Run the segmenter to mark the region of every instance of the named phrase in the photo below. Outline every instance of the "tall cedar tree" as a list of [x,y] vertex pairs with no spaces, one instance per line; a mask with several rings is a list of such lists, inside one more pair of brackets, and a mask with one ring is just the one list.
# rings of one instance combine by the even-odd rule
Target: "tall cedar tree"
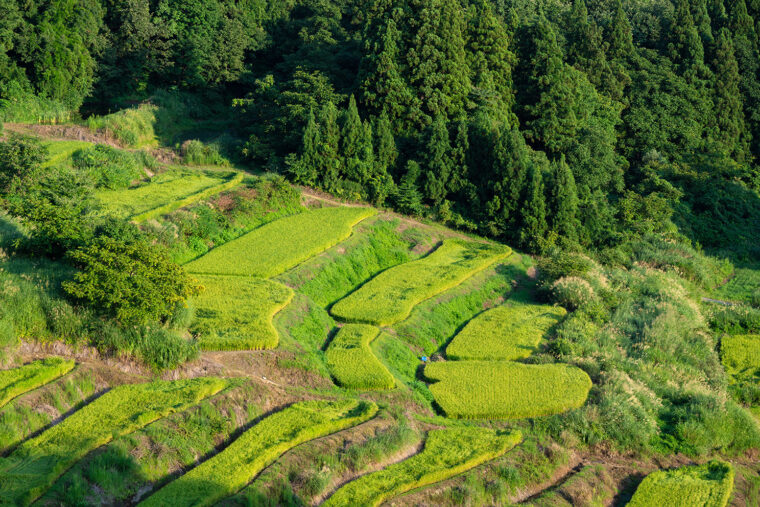
[[577,190],[573,174],[566,162],[563,155],[559,160],[552,162],[552,170],[553,174],[551,196],[551,208],[552,212],[550,217],[552,230],[557,236],[566,240],[571,244],[577,242],[580,224],[577,217],[578,211],[578,199]]
[[443,114],[438,114],[435,119],[430,129],[428,140],[425,151],[425,197],[435,205],[439,205],[447,196],[454,163],[451,157],[452,151],[446,121]]
[[760,157],[760,77],[760,56],[758,50],[758,40],[752,19],[748,13],[746,4],[744,0],[737,0],[731,3],[729,27],[732,33],[736,56],[741,77],[740,88],[743,96],[745,117],[752,141],[751,149],[756,158]]
[[319,178],[323,187],[329,191],[334,191],[338,189],[342,176],[342,160],[340,156],[340,132],[338,122],[338,110],[334,103],[328,102],[323,105],[319,115],[320,133],[319,137],[320,141],[319,154],[319,169],[318,167]]
[[544,187],[542,175],[540,168],[534,165],[531,171],[531,175],[526,190],[525,200],[520,211],[522,225],[519,236],[522,247],[531,252],[538,253],[543,252],[547,245],[547,240],[548,226],[546,220],[546,197],[544,193]]
[[311,186],[317,184],[318,173],[318,169],[320,165],[320,134],[313,110],[314,109],[310,109],[306,126],[303,133],[301,156],[290,167],[290,172],[293,179],[296,183]]
[[715,70],[714,101],[718,127],[717,138],[724,150],[738,161],[744,161],[748,154],[742,97],[740,89],[741,78],[734,50],[732,38],[728,29],[722,29],[716,42],[714,66]]

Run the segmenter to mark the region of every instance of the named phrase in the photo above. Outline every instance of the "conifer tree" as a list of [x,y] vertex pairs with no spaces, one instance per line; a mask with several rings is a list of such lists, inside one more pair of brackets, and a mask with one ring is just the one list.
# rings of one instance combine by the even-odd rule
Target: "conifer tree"
[[469,171],[467,163],[469,148],[469,135],[467,121],[463,118],[458,122],[456,135],[451,154],[452,170],[448,186],[448,192],[452,194],[459,192],[467,186]]
[[418,185],[418,181],[420,177],[421,171],[419,164],[413,160],[408,160],[404,174],[402,177],[395,196],[395,201],[398,207],[402,212],[414,215],[420,214],[422,210],[422,197]]
[[609,45],[608,53],[610,60],[622,63],[626,63],[630,61],[634,54],[634,50],[632,28],[622,4],[622,0],[616,0],[616,8],[611,30],[608,37]]
[[709,16],[708,0],[693,0],[692,5],[692,16],[703,44],[703,48],[707,51],[715,42],[710,15]]
[[318,169],[320,164],[319,157],[320,139],[319,132],[319,128],[316,121],[313,109],[310,109],[306,126],[303,135],[301,155],[295,163],[291,165],[290,170],[295,182],[303,185],[312,186],[317,183]]
[[741,78],[734,50],[732,38],[728,29],[722,29],[716,42],[714,66],[715,70],[714,99],[718,130],[717,135],[718,140],[723,146],[727,153],[740,161],[745,161],[747,150],[742,97],[740,89]]
[[542,175],[539,167],[534,165],[532,168],[528,185],[526,189],[526,197],[521,209],[521,218],[522,226],[520,230],[520,242],[522,246],[530,252],[541,253],[546,246],[546,239],[548,230],[548,226],[546,220],[546,200]]
[[691,73],[695,74],[704,64],[704,48],[692,15],[689,0],[676,0],[676,5],[675,18],[671,36],[671,41],[669,47],[671,59],[681,67],[683,73]]
[[340,155],[347,160],[358,156],[361,146],[363,131],[362,123],[354,96],[350,97],[348,108],[345,113],[343,126],[341,132],[340,146],[341,150]]
[[752,20],[748,13],[746,4],[744,0],[737,0],[731,4],[730,19],[729,25],[733,38],[735,53],[741,78],[740,87],[743,96],[745,119],[748,127],[751,140],[751,149],[754,157],[760,157],[760,76],[760,53],[758,52],[757,37]]
[[447,191],[453,168],[452,151],[446,121],[443,114],[438,114],[433,122],[425,151],[425,197],[437,206],[447,197]]
[[375,158],[376,162],[384,171],[389,173],[394,166],[398,155],[398,149],[391,128],[391,124],[387,114],[384,110],[375,120],[374,135]]
[[552,163],[553,183],[551,198],[553,212],[551,216],[552,230],[560,237],[572,243],[577,241],[580,223],[577,217],[578,209],[578,199],[577,190],[572,172],[566,163],[564,155],[559,160]]
[[341,172],[342,164],[340,153],[340,132],[337,119],[338,117],[338,110],[334,103],[330,102],[326,102],[320,111],[319,116],[320,133],[319,135],[320,143],[319,156],[318,177],[322,184],[323,188],[329,191],[335,191],[339,186],[340,180],[342,176]]

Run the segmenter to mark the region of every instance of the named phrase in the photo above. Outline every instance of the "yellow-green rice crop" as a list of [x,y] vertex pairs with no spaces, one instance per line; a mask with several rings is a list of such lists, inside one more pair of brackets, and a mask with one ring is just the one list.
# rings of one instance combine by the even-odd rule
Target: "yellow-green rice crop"
[[510,248],[499,245],[470,242],[459,240],[445,240],[434,252],[424,258],[391,268],[381,273],[350,295],[336,303],[330,311],[336,317],[347,322],[366,323],[381,326],[387,326],[407,318],[415,305],[448,289],[455,287],[474,274],[501,259],[508,257],[511,253]]
[[93,143],[82,141],[51,141],[43,143],[48,151],[48,155],[46,160],[42,165],[43,168],[51,167],[65,161],[75,153],[76,151],[93,146]]
[[535,305],[519,305],[515,306],[502,306],[486,311],[469,322],[454,338],[445,351],[451,360],[513,360],[527,357],[531,355],[550,327],[556,324],[567,312],[560,307]]
[[290,449],[304,442],[330,434],[359,424],[373,417],[377,411],[375,403],[353,400],[344,400],[339,402],[312,401],[297,403],[266,418],[244,433],[224,450],[164,487],[138,505],[145,507],[156,506],[210,506],[240,490],[265,468]]
[[201,275],[197,277],[204,290],[191,301],[196,306],[196,321],[190,330],[199,337],[201,348],[208,350],[249,350],[270,349],[278,346],[279,336],[272,322],[273,316],[289,304],[294,294],[290,288],[276,282],[252,278],[232,276]]
[[424,374],[431,382],[430,389],[437,403],[448,417],[474,419],[515,419],[552,415],[583,406],[593,383],[583,370],[566,364],[549,364],[531,365],[507,361],[448,361],[430,363],[425,369]]
[[118,386],[38,436],[22,443],[8,457],[0,458],[0,499],[12,505],[28,505],[44,493],[60,475],[91,451],[111,441],[114,437],[127,434],[171,413],[184,410],[227,387],[228,381],[216,378],[198,378],[171,382],[160,381],[144,384]]
[[36,361],[14,369],[0,371],[0,407],[1,407],[17,396],[37,388],[58,378],[69,372],[75,365],[74,361],[55,357],[51,357],[40,361]]
[[721,344],[721,360],[728,374],[738,379],[747,379],[760,378],[760,335],[738,335],[728,336],[722,337]]
[[347,324],[339,330],[326,351],[326,358],[329,369],[337,384],[348,389],[369,390],[377,390],[392,389],[395,385],[394,378],[383,364],[375,356],[369,346],[370,342],[378,336],[380,330],[374,326],[358,324]]
[[725,507],[730,499],[734,483],[734,470],[730,464],[718,461],[712,461],[700,466],[689,466],[667,471],[661,470],[648,475],[639,486],[627,507]]
[[518,432],[504,433],[484,428],[463,427],[439,430],[431,430],[428,434],[423,451],[407,460],[391,465],[382,470],[365,475],[341,488],[323,504],[331,507],[378,506],[386,500],[410,490],[444,480],[459,474],[502,455],[519,443],[523,436]]
[[283,218],[267,224],[235,240],[216,248],[204,256],[186,265],[189,272],[203,274],[244,275],[268,278],[279,274],[318,254],[350,236],[354,225],[376,213],[372,208],[339,206],[341,207],[322,208]]

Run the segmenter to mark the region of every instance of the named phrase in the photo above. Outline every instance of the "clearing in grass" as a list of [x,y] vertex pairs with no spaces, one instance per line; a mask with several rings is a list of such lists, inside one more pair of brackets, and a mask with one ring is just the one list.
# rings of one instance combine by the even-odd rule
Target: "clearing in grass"
[[448,361],[431,363],[425,367],[424,374],[431,383],[429,388],[437,403],[448,417],[470,419],[516,419],[554,415],[582,406],[586,400],[592,384],[588,375],[579,368],[564,364],[549,364],[531,365],[508,361]]
[[242,489],[266,467],[288,450],[304,442],[355,426],[372,418],[378,412],[375,403],[353,400],[343,400],[334,402],[312,401],[297,403],[264,419],[243,434],[222,451],[161,489],[138,505],[145,507],[156,506],[210,506]]
[[294,294],[291,289],[277,282],[252,278],[229,276],[199,275],[198,279],[204,290],[191,301],[196,309],[196,320],[190,331],[199,337],[201,348],[205,350],[256,350],[276,348],[279,342],[279,336],[272,322],[274,315],[290,303]]
[[446,354],[451,360],[515,360],[530,356],[552,326],[556,324],[567,314],[562,307],[535,305],[510,305],[499,307],[486,311],[469,322],[447,347]]
[[453,429],[431,430],[428,434],[424,449],[417,455],[379,471],[365,475],[341,488],[326,501],[324,505],[332,507],[371,506],[379,506],[386,500],[413,489],[445,480],[502,455],[517,445],[523,439],[519,432],[506,433],[484,428],[471,427],[451,428]]
[[339,206],[341,207],[322,208],[283,218],[267,224],[235,240],[216,248],[207,254],[185,265],[190,273],[250,276],[266,278],[276,276],[331,247],[350,236],[353,226],[376,213],[372,208]]
[[51,357],[40,361],[36,361],[14,369],[0,371],[0,408],[6,404],[15,397],[44,385],[62,376],[72,370],[75,365],[74,361],[55,357]]
[[391,268],[379,274],[349,296],[339,301],[332,307],[331,312],[335,317],[346,322],[365,323],[381,326],[391,325],[408,317],[415,305],[442,292],[458,285],[468,278],[492,264],[509,256],[512,251],[507,247],[500,245],[471,242],[459,240],[445,240],[433,253],[421,259]]
[[217,393],[229,385],[227,381],[219,378],[198,378],[171,382],[160,381],[144,384],[118,386],[38,436],[22,443],[8,456],[0,459],[0,498],[12,505],[28,505],[50,488],[60,475],[91,451],[111,441],[114,437],[130,433],[168,414],[184,410],[206,398]]
[[345,388],[361,390],[381,390],[392,389],[395,385],[394,377],[372,352],[369,345],[378,335],[380,330],[374,326],[357,324],[348,324],[342,327],[331,342],[326,352],[327,365],[336,383]]
[[627,507],[657,507],[666,505],[672,507],[725,507],[730,500],[734,484],[734,470],[730,464],[718,461],[712,461],[700,466],[689,466],[667,471],[661,470],[648,475],[639,486]]

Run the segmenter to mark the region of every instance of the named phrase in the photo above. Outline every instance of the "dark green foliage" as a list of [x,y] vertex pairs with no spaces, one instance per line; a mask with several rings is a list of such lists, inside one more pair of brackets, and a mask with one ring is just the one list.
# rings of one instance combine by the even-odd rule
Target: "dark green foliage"
[[13,187],[17,187],[29,182],[29,180],[39,168],[46,156],[46,150],[36,138],[12,134],[7,141],[0,142],[0,194],[6,193]]
[[144,174],[142,160],[139,155],[121,150],[105,145],[97,145],[91,148],[79,150],[72,155],[72,162],[75,168],[87,173],[97,187],[112,189],[121,189],[129,187],[133,181],[141,179]]

